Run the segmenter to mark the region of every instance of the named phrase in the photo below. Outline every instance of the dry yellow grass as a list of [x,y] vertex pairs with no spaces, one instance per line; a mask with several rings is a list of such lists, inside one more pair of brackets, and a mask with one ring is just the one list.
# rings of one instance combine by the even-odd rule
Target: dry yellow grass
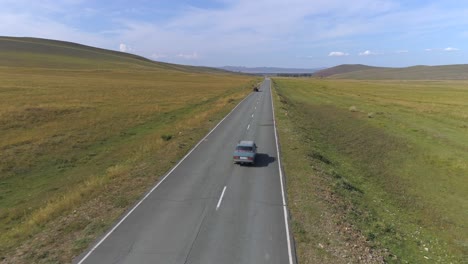
[[[72,70],[48,68],[2,67],[0,74],[0,205],[0,254],[6,262],[27,262],[70,261],[71,256],[84,249],[91,240],[105,230],[105,225],[94,232],[76,234],[74,218],[69,216],[76,210],[87,214],[93,201],[97,201],[104,206],[97,217],[109,224],[147,189],[237,102],[250,92],[256,79],[252,76],[182,72],[176,70],[119,68],[107,70],[78,69]],[[82,232],[88,226],[94,226],[98,220],[89,220],[85,226],[80,226]],[[72,237],[78,241],[87,241],[78,245],[64,242]],[[49,242],[39,244],[32,242],[45,235]],[[169,141],[162,140],[162,135],[172,135]],[[64,226],[58,227],[56,223],[61,221]]]

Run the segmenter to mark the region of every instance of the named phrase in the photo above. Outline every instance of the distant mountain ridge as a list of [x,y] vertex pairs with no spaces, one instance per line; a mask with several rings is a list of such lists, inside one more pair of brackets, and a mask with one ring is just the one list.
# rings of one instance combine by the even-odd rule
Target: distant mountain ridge
[[291,68],[269,67],[253,67],[233,66],[225,66],[219,68],[221,69],[233,72],[237,72],[253,74],[311,74],[319,70],[324,69],[322,68],[313,68],[309,69],[301,68]]
[[420,65],[400,68],[380,67],[369,66],[360,64],[345,64],[318,71],[313,74],[314,77],[340,79],[381,80],[379,79],[398,80],[468,80],[468,64],[449,65],[431,66],[426,66]]

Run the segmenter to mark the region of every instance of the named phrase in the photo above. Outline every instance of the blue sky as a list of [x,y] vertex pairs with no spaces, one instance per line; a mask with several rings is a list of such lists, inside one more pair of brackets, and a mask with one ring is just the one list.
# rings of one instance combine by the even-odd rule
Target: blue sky
[[312,68],[333,66],[346,63],[357,63],[378,66],[402,67],[416,65],[468,64],[468,2],[457,0],[351,0],[196,0],[173,1],[167,0],[116,0],[112,1],[100,0],[0,0],[0,36],[22,36],[48,38],[68,41],[141,55],[157,61],[194,65],[217,66],[258,66]]

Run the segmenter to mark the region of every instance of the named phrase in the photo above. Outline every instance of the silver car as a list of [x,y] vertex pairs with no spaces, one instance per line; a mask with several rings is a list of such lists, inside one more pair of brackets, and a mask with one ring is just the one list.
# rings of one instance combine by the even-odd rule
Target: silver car
[[254,141],[240,141],[237,145],[234,152],[233,159],[234,163],[245,164],[254,164],[257,152],[257,147]]

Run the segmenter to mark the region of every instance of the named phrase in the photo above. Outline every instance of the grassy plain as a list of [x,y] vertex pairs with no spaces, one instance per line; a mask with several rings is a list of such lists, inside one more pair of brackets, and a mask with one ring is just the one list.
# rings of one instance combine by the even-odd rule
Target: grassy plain
[[253,76],[227,74],[216,70],[155,63],[121,54],[60,43],[62,48],[55,48],[43,40],[40,44],[57,58],[39,49],[35,43],[26,43],[33,54],[18,51],[0,54],[0,58],[13,58],[1,61],[0,70],[0,263],[59,263],[70,262],[73,256],[80,253],[146,191],[223,116],[251,91],[251,87],[257,80]]
[[[287,175],[289,201],[298,256],[300,263],[392,262],[397,263],[463,263],[468,261],[468,178],[468,81],[373,81],[302,79],[275,78],[277,116],[285,170]],[[351,254],[357,247],[358,255]]]

